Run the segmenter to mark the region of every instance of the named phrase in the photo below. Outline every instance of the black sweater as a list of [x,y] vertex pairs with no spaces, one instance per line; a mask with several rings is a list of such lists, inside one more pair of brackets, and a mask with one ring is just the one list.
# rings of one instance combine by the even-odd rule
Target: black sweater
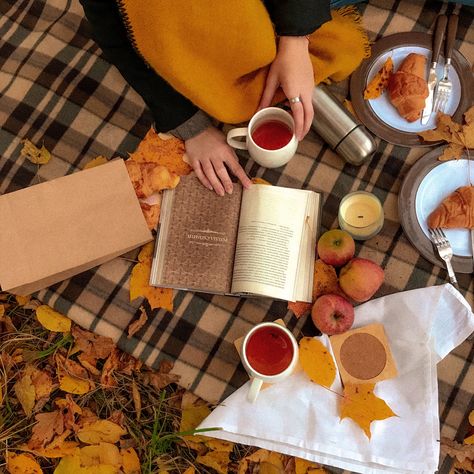
[[[117,67],[126,80],[142,97],[152,113],[157,131],[165,132],[176,128],[192,117],[199,109],[185,97],[176,91],[173,87],[146,65],[128,40],[127,33],[120,15],[116,0],[80,0],[87,18],[92,27],[94,37],[104,53],[107,60]],[[293,36],[301,36],[311,33],[324,23],[330,19],[329,0],[263,0],[275,27],[276,35]]]

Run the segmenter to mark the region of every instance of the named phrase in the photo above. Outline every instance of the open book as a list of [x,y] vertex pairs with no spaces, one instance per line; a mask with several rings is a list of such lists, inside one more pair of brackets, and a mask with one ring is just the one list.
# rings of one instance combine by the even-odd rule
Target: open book
[[155,286],[240,296],[257,295],[286,300],[311,302],[316,242],[320,219],[321,195],[312,191],[256,184],[245,190],[239,183],[234,183],[234,192],[221,197],[205,188],[192,173],[182,178],[176,189],[164,191],[157,239],[149,284]]

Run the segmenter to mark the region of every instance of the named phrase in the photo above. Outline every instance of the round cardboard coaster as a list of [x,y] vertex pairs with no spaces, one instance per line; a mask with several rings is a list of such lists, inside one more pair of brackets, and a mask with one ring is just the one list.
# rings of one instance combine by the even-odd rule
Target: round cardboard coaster
[[387,360],[387,356],[385,348],[381,342],[374,336],[367,333],[360,332],[352,335],[345,339],[340,348],[340,360],[342,365],[349,375],[362,380],[368,380],[378,376],[384,370]]
[[[390,143],[402,146],[433,146],[442,142],[423,142],[418,135],[419,131],[435,128],[435,113],[426,126],[411,125],[400,117],[400,122],[394,119],[396,112],[387,99],[383,97],[372,100],[364,100],[363,93],[367,84],[388,56],[393,55],[398,57],[397,61],[400,62],[400,56],[404,57],[411,52],[427,55],[427,67],[429,68],[431,58],[432,36],[428,34],[419,32],[406,32],[395,34],[382,38],[373,45],[371,57],[363,61],[357,70],[351,75],[350,91],[352,103],[357,116],[360,120],[372,133]],[[452,59],[453,74],[457,87],[455,101],[452,107],[453,119],[461,124],[463,113],[471,106],[474,96],[474,78],[467,60],[459,51],[454,49]],[[376,101],[386,102],[382,108]],[[441,79],[441,72],[437,74]]]

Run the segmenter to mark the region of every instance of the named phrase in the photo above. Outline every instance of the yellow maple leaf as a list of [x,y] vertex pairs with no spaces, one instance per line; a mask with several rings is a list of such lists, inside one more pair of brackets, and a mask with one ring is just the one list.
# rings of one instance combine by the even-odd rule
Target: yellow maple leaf
[[36,315],[37,319],[42,326],[50,331],[57,332],[61,332],[66,333],[70,331],[71,327],[71,320],[65,316],[54,310],[47,305],[40,305],[36,310]]
[[28,139],[26,139],[21,142],[25,144],[20,152],[20,154],[26,158],[31,162],[35,164],[41,165],[46,164],[50,161],[51,155],[49,151],[45,148],[44,143],[40,149],[35,145]]
[[228,474],[228,465],[230,461],[229,452],[221,451],[210,451],[203,455],[197,455],[195,462],[204,465],[213,469],[220,474]]
[[313,382],[328,388],[333,384],[336,374],[336,368],[334,360],[328,348],[320,341],[316,339],[308,337],[304,337],[300,340],[299,347],[299,361],[304,371]]
[[393,61],[391,57],[388,57],[379,71],[375,75],[367,86],[364,92],[364,100],[375,99],[381,96],[384,91],[387,87],[389,82],[390,77],[393,72]]
[[127,449],[123,449],[119,452],[122,456],[122,468],[125,474],[140,474],[141,472],[140,460],[134,448],[129,448]]
[[42,474],[43,472],[40,466],[34,459],[31,455],[23,453],[24,454],[16,454],[8,451],[7,458],[7,466],[6,464],[7,471],[11,474]]
[[126,431],[119,425],[109,420],[100,419],[88,424],[78,430],[77,435],[78,439],[84,443],[89,444],[97,444],[101,442],[110,443],[115,443],[119,441],[121,436],[125,435]]
[[105,164],[109,161],[106,157],[100,155],[86,163],[83,169],[88,169],[92,168]]
[[91,381],[66,374],[58,374],[60,384],[59,388],[65,392],[78,395],[82,395],[88,393],[92,388]]
[[147,299],[152,309],[157,308],[163,308],[171,312],[173,311],[173,290],[168,288],[156,288],[149,285],[149,280],[150,276],[153,250],[153,242],[150,242],[143,247],[138,257],[139,261],[133,268],[132,270],[130,282],[130,301],[132,301],[139,297],[143,297]]
[[340,416],[341,420],[347,417],[352,419],[362,428],[369,439],[371,438],[370,426],[371,422],[377,420],[383,420],[393,416],[397,416],[387,404],[384,400],[376,396],[373,392],[375,384],[347,384],[344,388],[344,394],[340,403]]

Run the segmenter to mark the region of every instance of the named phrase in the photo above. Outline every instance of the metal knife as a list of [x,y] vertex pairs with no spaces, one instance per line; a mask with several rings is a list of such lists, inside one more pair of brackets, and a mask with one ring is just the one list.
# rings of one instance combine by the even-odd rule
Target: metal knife
[[443,14],[437,17],[435,31],[433,37],[433,46],[431,64],[427,81],[429,94],[425,102],[425,107],[422,114],[421,121],[422,124],[426,124],[429,120],[433,109],[433,99],[436,85],[438,80],[436,70],[438,60],[447,24],[447,16]]

